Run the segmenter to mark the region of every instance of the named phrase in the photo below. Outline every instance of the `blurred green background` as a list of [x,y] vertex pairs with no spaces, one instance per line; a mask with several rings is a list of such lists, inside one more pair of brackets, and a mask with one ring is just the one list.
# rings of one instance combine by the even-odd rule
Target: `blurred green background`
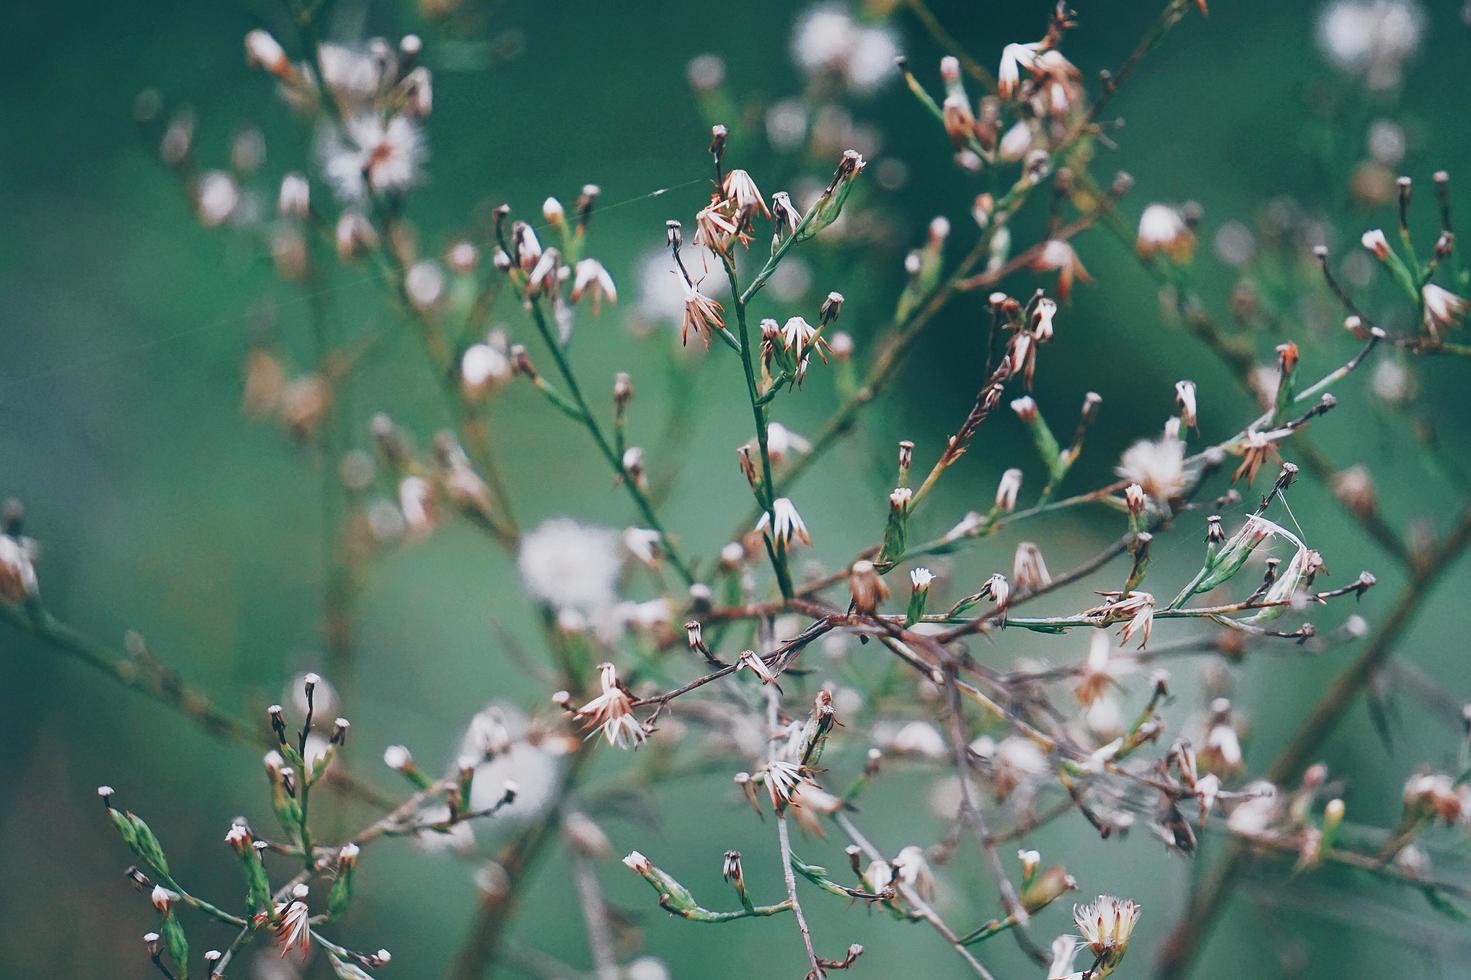
[[[252,26],[285,27],[269,4],[52,4],[14,11],[0,45],[6,137],[0,167],[0,492],[26,501],[29,532],[43,543],[42,595],[54,613],[102,639],[139,629],[155,653],[224,705],[257,713],[295,672],[321,666],[322,522],[320,465],[273,427],[240,416],[240,369],[252,326],[267,321],[301,359],[309,349],[306,304],[246,237],[203,231],[130,117],[134,94],[149,87],[197,112],[199,157],[222,165],[239,126],[262,128],[270,178],[298,165],[307,144],[299,124],[241,59],[240,38]],[[731,358],[675,355],[669,329],[635,338],[641,261],[662,242],[664,219],[699,207],[708,111],[689,91],[685,64],[705,51],[724,57],[732,154],[768,191],[830,172],[832,157],[774,152],[761,133],[763,105],[805,91],[787,44],[801,7],[786,3],[509,3],[474,6],[454,31],[426,27],[412,6],[373,2],[360,22],[364,35],[424,31],[436,79],[429,180],[412,205],[427,250],[438,250],[500,200],[533,215],[548,193],[570,202],[588,180],[605,189],[590,248],[618,278],[623,303],[597,320],[581,318],[575,357],[597,399],[621,368],[640,386],[632,422],[656,476],[674,479],[666,520],[694,555],[711,555],[749,500],[730,453],[748,435],[739,374]],[[1213,233],[1231,219],[1255,227],[1267,202],[1293,200],[1344,253],[1364,228],[1393,223],[1393,206],[1365,209],[1347,191],[1373,119],[1396,119],[1406,137],[1401,169],[1425,188],[1415,209],[1429,243],[1431,171],[1471,181],[1463,99],[1468,37],[1456,2],[1424,4],[1424,40],[1398,91],[1373,93],[1324,62],[1313,41],[1317,4],[1222,1],[1178,27],[1111,107],[1128,120],[1098,172],[1127,169],[1138,181],[1124,208],[1192,198],[1203,206],[1202,286],[1222,310],[1236,276],[1211,251]],[[118,873],[129,857],[98,810],[93,787],[106,781],[151,822],[198,893],[233,895],[236,870],[220,839],[236,812],[270,823],[256,752],[203,737],[185,721],[6,627],[0,627],[0,893],[3,976],[150,976],[138,939],[154,916]],[[506,657],[508,638],[534,650],[538,639],[511,560],[461,524],[376,561],[359,606],[359,651],[343,709],[355,724],[348,762],[398,792],[377,758],[388,742],[405,742],[434,769],[453,759],[464,720],[493,698],[540,705],[546,694]],[[1152,284],[1116,240],[1091,230],[1077,244],[1097,283],[1079,289],[1044,357],[1035,397],[1064,430],[1086,389],[1104,395],[1104,418],[1072,480],[1077,489],[1105,482],[1121,448],[1158,428],[1181,376],[1200,383],[1203,437],[1225,437],[1252,411],[1219,363],[1161,314]],[[1464,976],[1471,936],[1415,895],[1328,873],[1287,882],[1281,865],[1238,893],[1196,976]],[[976,178],[954,167],[943,136],[893,77],[875,95],[837,99],[880,139],[862,199],[879,242],[841,240],[811,249],[807,294],[782,305],[811,312],[829,288],[848,295],[845,323],[867,354],[902,285],[901,259],[936,213],[954,222],[953,253],[970,245]],[[912,437],[924,462],[967,411],[979,378],[980,298],[962,296],[933,327],[889,393],[795,495],[825,561],[838,561],[873,539],[882,525],[893,442]],[[390,843],[364,856],[360,902],[338,932],[345,943],[395,952],[387,977],[437,976],[470,920],[474,863]],[[523,525],[566,512],[621,528],[635,517],[584,436],[522,385],[499,400],[493,421]],[[717,895],[720,852],[739,847],[758,897],[779,892],[771,827],[751,820],[723,774],[661,791],[659,824],[608,820],[617,853],[640,849],[703,895]],[[1460,502],[1397,411],[1371,397],[1367,371],[1342,387],[1340,408],[1313,431],[1339,462],[1370,465],[1391,522],[1441,525]],[[1033,838],[1047,860],[1064,860],[1085,891],[1135,896],[1145,913],[1123,975],[1144,976],[1196,873],[1140,828],[1125,840],[1100,843],[1076,813]],[[679,977],[797,976],[803,955],[786,921],[704,927],[667,919],[640,881],[609,861],[605,892],[645,927],[645,947]],[[1449,764],[1459,737],[1455,722],[1406,700],[1388,752],[1357,705],[1322,754],[1347,786],[1352,818],[1392,824],[1404,778],[1419,763]],[[1249,720],[1248,763],[1262,768],[1357,643],[1311,658],[1263,650],[1237,671],[1236,701]],[[866,945],[854,977],[960,976],[954,957],[926,931],[815,896],[806,904],[822,949]],[[355,445],[366,445],[370,413],[385,410],[424,442],[445,420],[413,338],[405,332],[375,358],[345,409]],[[1281,339],[1298,339],[1313,377],[1353,351],[1296,243],[1267,262],[1288,295],[1278,327],[1257,343],[1264,361]],[[1360,609],[1374,625],[1403,578],[1342,516],[1325,488],[1306,478],[1290,497],[1295,515],[1341,584],[1368,567],[1381,578]],[[1463,565],[1442,584],[1400,648],[1456,701],[1470,696],[1462,601],[1471,579]],[[986,504],[1006,466],[1032,466],[1023,430],[1009,415],[990,425],[938,496],[931,521]],[[514,940],[585,968],[588,958],[560,856],[545,866],[514,926]],[[898,766],[864,807],[864,828],[888,852],[941,834],[920,773]],[[1088,76],[1120,61],[1156,13],[1156,3],[1082,3],[1067,50]],[[936,14],[988,66],[1005,43],[1039,37],[1047,3],[937,3]],[[1445,455],[1463,460],[1470,435],[1463,364],[1412,364]],[[994,890],[971,854],[947,867],[940,910],[958,924],[995,915]],[[371,271],[362,266],[332,280],[335,314],[356,330],[391,325]],[[1086,517],[1029,529],[1057,571],[1119,533]],[[1173,582],[1196,567],[1199,536],[1190,520],[1156,542],[1154,577]],[[821,371],[798,397],[783,398],[778,419],[811,434],[835,402]],[[1014,533],[955,558],[956,592],[1010,562]],[[937,88],[935,44],[902,9],[890,20],[921,77]],[[1082,656],[1085,638],[1023,643],[1009,636],[977,654],[999,664],[1019,655]],[[1039,976],[1004,938],[981,948],[1000,977]],[[801,843],[803,857],[843,868],[839,841]],[[1039,918],[1043,941],[1071,927],[1061,906]],[[229,941],[203,922],[192,927],[198,950]],[[1076,589],[1038,606],[1071,611],[1090,596]],[[664,376],[672,362],[695,390],[686,403]],[[674,412],[687,430],[675,443],[661,438]],[[1173,719],[1199,707],[1188,681]],[[525,335],[516,311],[505,305],[496,317]],[[1347,615],[1343,606],[1316,617],[1325,628]]]

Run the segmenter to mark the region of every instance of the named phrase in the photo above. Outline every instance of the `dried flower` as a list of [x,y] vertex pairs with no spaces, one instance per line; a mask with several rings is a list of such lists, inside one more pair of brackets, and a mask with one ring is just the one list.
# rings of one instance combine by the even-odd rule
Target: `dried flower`
[[1097,960],[1097,965],[1091,972],[1091,976],[1100,978],[1110,975],[1124,957],[1140,911],[1139,906],[1131,900],[1123,900],[1103,895],[1087,906],[1074,908],[1074,919],[1086,947]]
[[696,284],[685,281],[684,286],[684,301],[681,325],[681,341],[686,344],[691,331],[703,338],[708,348],[710,332],[724,328],[723,309],[720,303],[701,293]]
[[606,662],[598,665],[601,693],[577,710],[576,714],[586,719],[586,726],[594,732],[599,731],[610,745],[616,748],[637,747],[647,736],[647,732],[633,714],[632,697],[617,676],[616,669],[612,663]]

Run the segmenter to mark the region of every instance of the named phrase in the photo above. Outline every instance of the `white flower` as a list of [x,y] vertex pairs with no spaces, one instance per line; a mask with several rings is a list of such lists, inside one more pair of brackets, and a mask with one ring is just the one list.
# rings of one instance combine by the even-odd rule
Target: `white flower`
[[378,194],[402,193],[420,181],[427,151],[419,126],[405,114],[395,115],[386,121],[375,112],[365,112],[346,119],[345,136],[335,128],[324,130],[325,135],[320,138],[318,151],[324,174],[343,203],[361,202],[369,189]]
[[912,721],[901,727],[893,736],[887,747],[895,753],[939,760],[947,759],[951,754],[947,742],[935,726],[924,721]]
[[913,844],[903,848],[892,862],[899,882],[911,888],[922,898],[927,900],[933,898],[935,884],[933,875],[926,860],[923,849]]
[[557,608],[593,613],[612,605],[615,600],[615,587],[621,564],[618,534],[610,529],[583,525],[569,518],[554,518],[544,522],[523,537],[518,558],[518,567],[526,588],[534,597]]
[[1166,503],[1178,497],[1185,490],[1185,446],[1181,440],[1166,436],[1157,441],[1143,440],[1135,443],[1124,453],[1116,470],[1117,475],[1142,487],[1145,492],[1158,503]]
[[1364,232],[1361,236],[1361,245],[1378,259],[1383,262],[1389,257],[1390,247],[1386,236],[1382,229],[1375,228]]
[[18,539],[7,535],[0,535],[0,600],[19,602],[38,594],[38,583],[34,567],[34,546],[25,538]]
[[275,926],[276,940],[281,949],[282,955],[295,951],[304,951],[310,946],[310,913],[305,900],[310,892],[307,885],[299,884],[292,891],[292,900],[286,903],[277,903],[275,908],[278,918]]
[[444,295],[446,283],[444,272],[439,263],[432,260],[422,260],[413,264],[405,275],[404,290],[413,306],[420,311],[431,311],[439,302]]
[[1177,210],[1167,204],[1155,203],[1145,208],[1141,215],[1137,233],[1136,250],[1141,257],[1148,258],[1161,252],[1177,262],[1187,259],[1194,248],[1195,236]]
[[560,769],[555,740],[534,741],[528,737],[529,723],[525,715],[513,706],[497,702],[489,705],[471,719],[460,745],[461,760],[476,762],[469,807],[472,811],[488,809],[501,799],[507,782],[516,783],[517,793],[514,804],[502,812],[509,816],[527,819],[539,813],[548,805],[555,791]]
[[1471,304],[1468,300],[1432,283],[1427,283],[1422,291],[1425,325],[1433,336],[1438,336],[1442,329],[1455,325],[1462,320]]
[[[805,454],[811,451],[810,441],[777,422],[771,422],[768,426],[767,439],[768,453],[774,465],[779,465],[792,453]],[[751,444],[752,453],[757,450],[753,440]]]
[[1424,31],[1426,19],[1422,8],[1412,0],[1339,0],[1324,10],[1317,23],[1317,43],[1324,55],[1343,71],[1363,77],[1371,88],[1380,89],[1393,88],[1401,82],[1403,64],[1419,47]]
[[218,227],[224,224],[235,211],[240,202],[240,194],[234,178],[223,171],[214,170],[207,172],[200,177],[195,189],[195,204],[200,221],[206,227]]
[[1036,61],[1039,44],[1034,42],[1025,44],[1009,44],[1004,47],[997,77],[997,89],[1002,98],[1009,99],[1014,93],[1020,81],[1020,67],[1030,68]]
[[931,570],[925,567],[918,567],[910,571],[911,584],[914,591],[927,591],[934,579],[934,575]]
[[885,26],[876,25],[860,28],[843,64],[843,73],[850,89],[857,94],[870,94],[880,88],[896,71],[896,59],[899,54],[899,48],[893,32]]
[[648,736],[643,727],[634,715],[632,698],[617,676],[614,664],[606,662],[599,665],[601,693],[578,709],[576,713],[585,719],[591,733],[600,732],[610,745],[616,748],[636,747]]
[[372,54],[362,47],[331,43],[325,43],[318,46],[318,57],[325,84],[340,101],[352,106],[368,101],[378,92],[382,74],[379,63]]
[[482,397],[492,389],[510,380],[512,376],[512,366],[505,353],[488,343],[476,343],[466,349],[461,360],[461,378],[466,394],[473,398]]
[[617,303],[617,291],[611,276],[601,262],[590,258],[584,258],[577,263],[571,297],[572,302],[577,303],[585,293],[589,295],[594,315],[600,311],[601,302],[605,299],[611,303]]
[[999,481],[995,501],[996,509],[1009,513],[1015,508],[1023,477],[1023,471],[1017,468],[1012,468],[1005,471]]
[[776,498],[773,504],[771,513],[763,514],[755,529],[764,532],[771,528],[773,515],[775,519],[774,525],[773,540],[784,546],[790,547],[794,539],[804,544],[810,544],[811,540],[805,525],[790,498]]
[[783,345],[799,359],[817,336],[817,330],[813,327],[801,316],[793,316],[788,319],[782,329]]
[[[678,323],[683,315],[685,292],[683,277],[668,249],[661,248],[648,253],[639,264],[637,299],[637,309],[640,316],[646,320]],[[692,276],[719,267],[720,258],[714,252],[702,245],[687,243],[680,253]]]
[[1074,919],[1085,944],[1098,961],[1098,966],[1092,972],[1093,977],[1104,977],[1110,974],[1124,957],[1139,914],[1139,906],[1131,900],[1102,895],[1088,906],[1074,907]]
[[809,75],[840,71],[844,68],[856,41],[857,28],[852,19],[842,8],[834,5],[820,5],[810,9],[798,20],[792,37],[792,54],[799,67]]

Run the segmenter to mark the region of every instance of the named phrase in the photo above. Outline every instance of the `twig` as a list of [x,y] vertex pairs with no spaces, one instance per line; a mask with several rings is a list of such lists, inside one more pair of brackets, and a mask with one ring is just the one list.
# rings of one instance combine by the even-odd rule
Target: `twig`
[[[1467,509],[1428,560],[1417,566],[1382,627],[1353,664],[1346,668],[1323,694],[1299,730],[1269,769],[1268,779],[1280,785],[1299,771],[1322,741],[1330,734],[1354,699],[1393,652],[1435,584],[1471,543],[1471,508]],[[1200,953],[1215,921],[1243,871],[1247,848],[1239,843],[1231,848],[1214,874],[1203,884],[1164,945],[1158,974],[1166,978],[1184,976],[1193,958]]]

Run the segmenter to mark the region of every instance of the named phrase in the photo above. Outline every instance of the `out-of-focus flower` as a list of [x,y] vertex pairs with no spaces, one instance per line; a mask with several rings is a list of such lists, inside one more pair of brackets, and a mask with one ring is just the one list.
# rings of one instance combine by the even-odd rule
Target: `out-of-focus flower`
[[518,566],[525,586],[534,597],[559,609],[571,609],[591,614],[611,605],[615,597],[615,587],[621,564],[618,534],[610,529],[583,525],[569,518],[555,518],[546,521],[523,536],[518,558]]
[[1141,257],[1149,258],[1162,253],[1175,262],[1183,262],[1189,259],[1195,247],[1195,235],[1175,208],[1165,204],[1155,203],[1145,208],[1140,219],[1135,249]]
[[335,128],[324,130],[318,149],[324,173],[340,200],[347,204],[362,201],[369,190],[377,194],[402,193],[420,182],[428,151],[419,126],[413,119],[402,113],[385,120],[378,112],[365,112],[346,119],[343,134]]
[[1180,439],[1167,435],[1158,440],[1142,440],[1133,444],[1123,455],[1116,470],[1117,475],[1139,486],[1159,504],[1165,504],[1177,498],[1185,490],[1185,445]]

